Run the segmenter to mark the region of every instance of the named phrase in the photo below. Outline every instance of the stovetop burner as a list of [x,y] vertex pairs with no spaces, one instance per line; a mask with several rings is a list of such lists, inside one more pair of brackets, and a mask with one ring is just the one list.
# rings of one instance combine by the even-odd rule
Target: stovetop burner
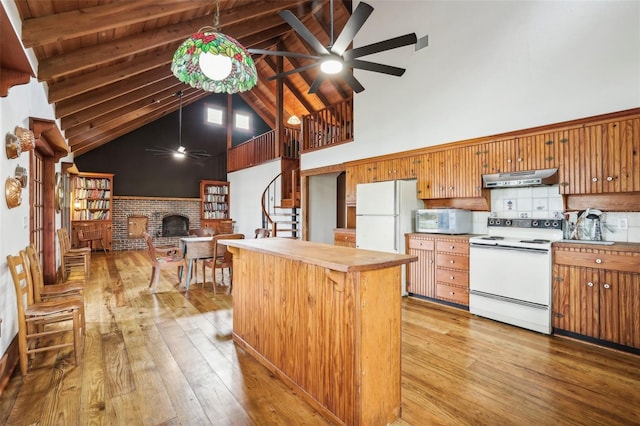
[[505,237],[501,236],[484,236],[480,238],[484,240],[504,240]]

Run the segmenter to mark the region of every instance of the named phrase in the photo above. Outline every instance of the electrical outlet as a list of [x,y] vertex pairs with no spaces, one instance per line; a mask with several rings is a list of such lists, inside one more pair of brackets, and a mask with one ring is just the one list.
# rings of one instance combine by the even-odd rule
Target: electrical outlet
[[619,218],[618,221],[618,229],[621,230],[626,230],[628,229],[628,225],[627,218]]

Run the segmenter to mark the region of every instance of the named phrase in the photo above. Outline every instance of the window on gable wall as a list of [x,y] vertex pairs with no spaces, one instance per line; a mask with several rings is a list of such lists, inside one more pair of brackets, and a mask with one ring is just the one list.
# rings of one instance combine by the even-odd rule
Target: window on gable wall
[[236,113],[235,116],[235,127],[236,129],[245,130],[251,130],[250,115],[242,113]]
[[219,108],[211,107],[207,107],[207,122],[209,123],[222,125],[223,123],[223,110]]

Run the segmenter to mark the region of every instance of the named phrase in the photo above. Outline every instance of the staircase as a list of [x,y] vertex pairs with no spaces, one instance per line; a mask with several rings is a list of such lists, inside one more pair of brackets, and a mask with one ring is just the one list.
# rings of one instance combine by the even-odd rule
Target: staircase
[[298,168],[284,171],[276,176],[267,186],[263,192],[261,201],[263,216],[263,227],[269,228],[273,237],[281,237],[297,239],[300,238],[300,200],[299,179]]

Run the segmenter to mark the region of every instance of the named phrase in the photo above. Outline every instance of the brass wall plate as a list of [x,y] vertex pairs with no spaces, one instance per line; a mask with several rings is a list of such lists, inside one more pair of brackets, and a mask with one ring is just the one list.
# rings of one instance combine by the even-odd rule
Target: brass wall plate
[[10,209],[19,206],[21,203],[21,195],[22,187],[20,181],[14,178],[9,177],[6,181],[5,186],[5,196],[8,208]]

